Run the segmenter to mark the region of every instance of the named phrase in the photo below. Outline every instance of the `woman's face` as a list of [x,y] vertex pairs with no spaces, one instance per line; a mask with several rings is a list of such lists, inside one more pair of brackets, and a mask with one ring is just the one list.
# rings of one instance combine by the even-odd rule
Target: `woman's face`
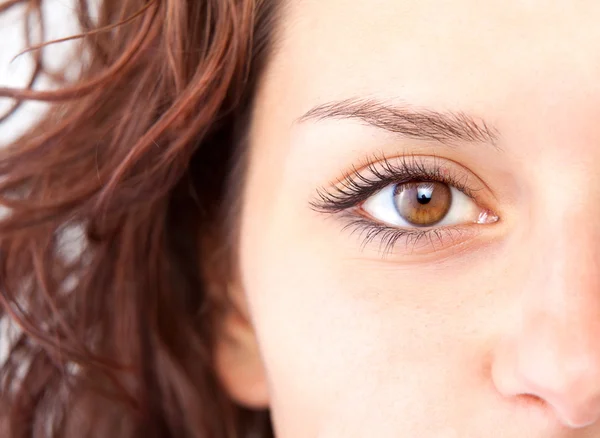
[[267,382],[268,399],[278,437],[528,437],[600,437],[600,25],[599,1],[419,0],[292,0],[282,13],[274,54],[259,86],[250,132],[250,153],[241,220],[240,287],[247,304]]

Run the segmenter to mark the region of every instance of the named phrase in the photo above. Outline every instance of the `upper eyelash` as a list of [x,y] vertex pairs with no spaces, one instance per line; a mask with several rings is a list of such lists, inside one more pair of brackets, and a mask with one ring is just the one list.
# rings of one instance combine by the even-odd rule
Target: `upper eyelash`
[[[468,196],[475,199],[474,190],[467,185],[468,178],[466,174],[462,177],[452,172],[442,173],[442,166],[437,163],[434,156],[434,164],[427,163],[422,157],[410,156],[405,156],[395,159],[398,163],[393,162],[384,157],[375,157],[367,162],[365,166],[359,170],[353,167],[351,172],[327,188],[317,189],[317,199],[311,202],[311,207],[317,211],[327,213],[337,213],[355,207],[380,190],[391,184],[399,185],[415,181],[434,181],[456,187]],[[369,176],[364,175],[364,169],[368,170]]]

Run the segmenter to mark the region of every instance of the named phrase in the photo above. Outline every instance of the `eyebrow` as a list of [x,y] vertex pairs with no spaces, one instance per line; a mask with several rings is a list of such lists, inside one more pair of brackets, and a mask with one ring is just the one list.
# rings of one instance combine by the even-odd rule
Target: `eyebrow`
[[318,121],[326,119],[355,119],[374,127],[415,139],[424,140],[431,140],[444,143],[456,141],[463,142],[474,142],[487,143],[496,146],[499,134],[497,129],[487,123],[482,119],[468,115],[462,112],[447,111],[441,112],[429,109],[417,108],[405,105],[393,105],[385,102],[372,99],[353,99],[344,100],[325,103],[312,108],[298,119],[300,123],[311,120]]

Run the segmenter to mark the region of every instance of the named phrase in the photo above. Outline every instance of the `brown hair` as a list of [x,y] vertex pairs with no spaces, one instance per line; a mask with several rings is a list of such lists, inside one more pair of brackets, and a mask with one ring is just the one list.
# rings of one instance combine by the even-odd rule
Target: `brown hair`
[[[231,275],[229,242],[233,224],[227,202],[240,179],[240,145],[256,81],[267,54],[275,16],[272,0],[101,0],[95,10],[84,0],[77,0],[77,14],[82,31],[71,63],[82,66],[75,80],[46,69],[41,52],[48,43],[30,44],[37,65],[29,87],[22,89],[0,88],[0,97],[11,97],[16,105],[29,99],[53,103],[46,116],[25,135],[0,150],[0,317],[14,325],[7,356],[0,370],[0,435],[4,437],[201,437],[272,436],[267,412],[255,412],[233,404],[220,386],[213,367],[213,351],[219,318],[228,304],[223,289],[212,284]],[[0,13],[16,5],[26,5],[31,24],[37,22],[43,35],[42,0],[10,0],[0,3]],[[46,73],[61,86],[47,91],[32,89],[36,76]]]

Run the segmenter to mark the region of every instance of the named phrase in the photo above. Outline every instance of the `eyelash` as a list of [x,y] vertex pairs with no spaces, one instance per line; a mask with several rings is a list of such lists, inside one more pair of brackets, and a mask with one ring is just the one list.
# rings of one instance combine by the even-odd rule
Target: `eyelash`
[[457,188],[475,201],[477,190],[468,185],[468,176],[438,163],[438,159],[434,156],[431,164],[431,157],[424,158],[410,155],[396,158],[392,161],[384,157],[375,156],[367,161],[365,165],[359,169],[353,167],[350,173],[339,179],[328,188],[322,188],[317,191],[317,199],[311,202],[311,207],[317,212],[333,214],[343,213],[348,222],[343,230],[352,229],[352,233],[358,233],[362,239],[361,250],[377,239],[380,241],[380,251],[385,255],[391,253],[399,241],[404,240],[407,247],[414,247],[423,240],[428,240],[435,250],[434,239],[442,244],[446,238],[454,239],[462,230],[458,227],[442,227],[425,229],[392,227],[367,218],[354,210],[371,196],[391,184],[400,185],[416,181],[423,182],[438,182]]

